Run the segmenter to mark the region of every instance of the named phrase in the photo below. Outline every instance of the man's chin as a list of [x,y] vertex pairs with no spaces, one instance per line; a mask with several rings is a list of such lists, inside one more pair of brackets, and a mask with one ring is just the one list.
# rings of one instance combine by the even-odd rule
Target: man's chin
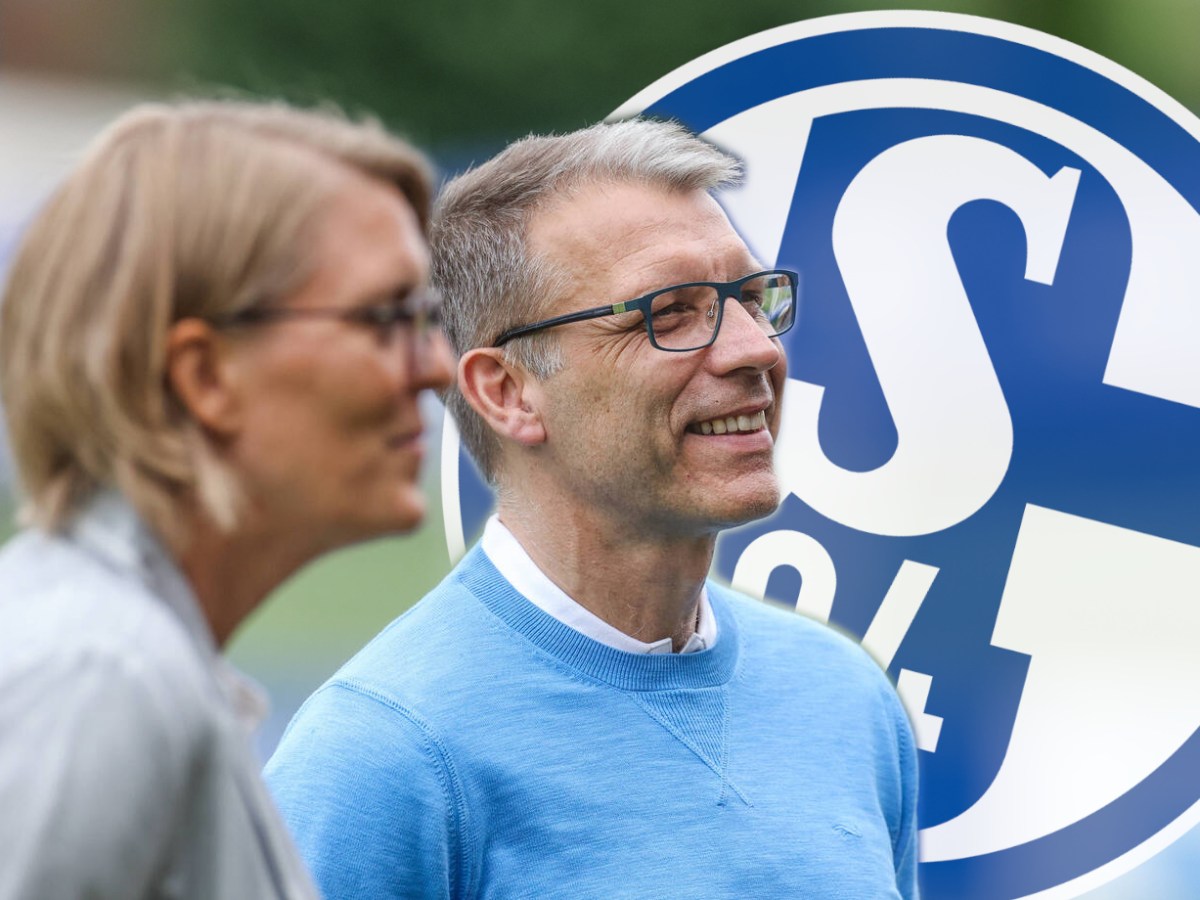
[[760,486],[756,489],[734,494],[730,496],[727,502],[711,509],[713,524],[722,529],[746,524],[772,515],[778,508],[782,500],[782,495],[777,483]]

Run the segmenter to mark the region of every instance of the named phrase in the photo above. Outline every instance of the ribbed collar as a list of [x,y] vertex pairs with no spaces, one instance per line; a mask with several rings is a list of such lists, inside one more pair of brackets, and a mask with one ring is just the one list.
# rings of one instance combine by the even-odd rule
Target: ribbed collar
[[464,558],[457,568],[456,577],[487,609],[530,642],[567,666],[595,679],[624,690],[647,691],[712,687],[726,683],[732,676],[738,657],[740,641],[735,619],[715,585],[708,583],[708,593],[721,637],[712,648],[688,654],[655,654],[633,653],[615,649],[582,634],[542,610],[512,587],[477,545]]
[[[520,593],[544,611],[578,631],[615,649],[638,653],[668,653],[673,652],[671,637],[652,642],[644,642],[619,630],[580,604],[561,589],[540,569],[517,539],[497,515],[492,515],[487,521],[479,546],[504,578]],[[702,585],[698,602],[695,630],[680,653],[699,652],[715,644],[718,631],[706,590]]]

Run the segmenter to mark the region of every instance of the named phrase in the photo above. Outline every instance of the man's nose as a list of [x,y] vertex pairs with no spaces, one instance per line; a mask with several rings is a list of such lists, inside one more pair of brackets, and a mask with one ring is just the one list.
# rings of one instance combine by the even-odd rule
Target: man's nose
[[784,353],[778,341],[768,336],[761,323],[735,298],[726,298],[718,333],[710,350],[710,360],[724,372],[744,368],[760,372],[768,370],[780,362]]

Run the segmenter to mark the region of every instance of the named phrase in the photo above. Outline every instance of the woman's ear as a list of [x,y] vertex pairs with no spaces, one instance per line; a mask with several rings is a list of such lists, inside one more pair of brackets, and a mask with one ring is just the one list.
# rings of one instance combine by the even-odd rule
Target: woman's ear
[[475,348],[464,354],[459,361],[458,386],[466,401],[498,436],[526,446],[531,446],[545,442],[546,435],[540,409],[541,393],[537,380],[524,369],[509,362],[500,348]]
[[241,406],[232,369],[229,363],[227,345],[218,331],[205,321],[195,318],[186,318],[175,323],[168,332],[166,348],[166,378],[171,389],[189,415],[207,431],[221,437],[230,437],[241,428]]

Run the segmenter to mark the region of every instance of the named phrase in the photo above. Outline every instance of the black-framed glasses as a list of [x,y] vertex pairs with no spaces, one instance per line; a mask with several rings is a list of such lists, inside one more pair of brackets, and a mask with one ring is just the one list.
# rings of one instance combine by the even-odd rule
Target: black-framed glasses
[[634,299],[557,316],[535,323],[508,329],[496,338],[492,346],[500,347],[512,339],[568,323],[640,311],[651,343],[657,349],[670,352],[682,352],[702,349],[712,344],[720,330],[726,298],[737,299],[769,338],[782,335],[792,327],[796,317],[799,277],[795,271],[775,269],[753,273],[731,282],[691,282],[663,288]]
[[401,299],[394,298],[368,305],[344,309],[322,307],[300,308],[281,306],[253,306],[231,314],[213,319],[211,323],[220,328],[266,324],[294,319],[325,319],[338,320],[374,330],[382,341],[388,341],[401,331],[407,331],[420,340],[442,329],[441,296],[434,288],[424,288]]

